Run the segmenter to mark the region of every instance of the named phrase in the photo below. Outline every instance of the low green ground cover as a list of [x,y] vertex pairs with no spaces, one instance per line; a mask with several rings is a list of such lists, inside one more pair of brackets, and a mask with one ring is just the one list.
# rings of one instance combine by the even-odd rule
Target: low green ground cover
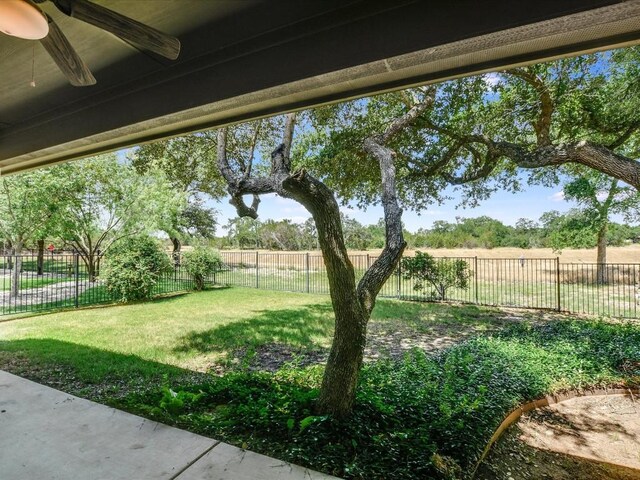
[[[321,378],[322,367],[286,368],[273,375],[262,373],[232,373],[216,381],[197,385],[167,387],[153,394],[134,395],[117,403],[151,417],[342,477],[367,479],[460,478],[469,473],[490,436],[506,414],[517,405],[545,394],[569,389],[627,384],[640,381],[640,330],[637,326],[578,321],[562,321],[542,326],[512,326],[495,336],[469,340],[431,357],[416,349],[401,361],[381,361],[365,365],[353,417],[342,421],[314,415],[313,408]],[[634,363],[635,372],[625,372],[623,367]]]
[[[495,309],[386,301],[378,302],[370,328],[380,333],[404,328],[407,336],[433,332],[451,336],[461,324],[472,329],[450,347],[431,354],[415,348],[400,359],[384,358],[365,363],[353,416],[343,421],[315,415],[314,406],[322,373],[322,364],[303,366],[306,352],[323,350],[329,345],[332,328],[331,310],[328,297],[233,288],[213,290],[149,303],[61,313],[0,324],[0,368],[130,411],[276,457],[350,479],[457,478],[467,474],[493,431],[508,411],[520,403],[550,393],[567,389],[640,383],[640,325],[580,319],[520,317],[515,321],[504,321],[510,315]],[[272,344],[287,345],[301,356],[274,374],[249,370],[250,353]],[[221,372],[212,367],[228,362],[239,348],[249,353],[245,359]]]

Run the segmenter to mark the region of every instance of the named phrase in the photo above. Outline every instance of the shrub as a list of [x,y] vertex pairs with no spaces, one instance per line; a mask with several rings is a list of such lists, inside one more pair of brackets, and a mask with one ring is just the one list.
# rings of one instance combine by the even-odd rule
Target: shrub
[[204,288],[206,278],[222,269],[223,263],[221,258],[218,252],[205,247],[196,247],[193,251],[184,253],[184,267],[193,280],[195,285],[195,289],[199,291]]
[[124,302],[129,301],[147,299],[151,297],[155,286],[162,275],[171,271],[172,266],[168,256],[154,239],[147,237],[135,237],[119,243],[110,249],[106,258],[106,263],[101,276],[105,283],[105,287],[115,300]]
[[404,258],[402,262],[402,267],[405,279],[415,279],[414,289],[420,291],[425,289],[426,284],[430,284],[434,289],[431,293],[431,297],[438,300],[446,300],[446,293],[449,288],[467,289],[469,285],[468,281],[471,274],[468,263],[464,260],[458,259],[441,259],[437,260],[429,254],[417,251],[415,257]]

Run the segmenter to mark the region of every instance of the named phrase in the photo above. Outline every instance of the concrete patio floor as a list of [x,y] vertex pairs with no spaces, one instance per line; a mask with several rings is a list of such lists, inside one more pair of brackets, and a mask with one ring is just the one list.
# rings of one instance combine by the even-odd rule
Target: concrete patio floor
[[0,479],[5,480],[57,479],[110,480],[176,479],[181,480],[298,480],[327,480],[335,478],[275,459],[237,448],[224,443],[152,421],[112,408],[73,396],[5,372],[0,370]]

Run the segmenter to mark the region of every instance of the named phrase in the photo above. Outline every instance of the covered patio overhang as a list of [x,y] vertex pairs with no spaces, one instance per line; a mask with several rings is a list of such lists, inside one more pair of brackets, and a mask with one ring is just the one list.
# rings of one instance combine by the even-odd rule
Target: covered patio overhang
[[0,34],[0,174],[8,174],[122,148],[162,138],[274,114],[395,89],[594,51],[640,43],[640,0],[540,0],[536,2],[515,2],[511,0],[461,0],[448,2],[368,0],[277,1],[255,0],[94,0],[100,4],[179,38],[182,44],[181,56],[174,62],[134,48],[102,30],[62,14],[48,1],[39,6],[54,19],[97,78],[96,86],[72,87],[39,43]]

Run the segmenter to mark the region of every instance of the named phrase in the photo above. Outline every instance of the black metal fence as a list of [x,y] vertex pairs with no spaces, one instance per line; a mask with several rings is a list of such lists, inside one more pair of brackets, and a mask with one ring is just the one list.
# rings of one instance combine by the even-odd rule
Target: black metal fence
[[[406,279],[401,266],[382,288],[379,296],[416,301],[452,301],[472,304],[552,310],[625,318],[640,318],[640,264],[560,263],[558,258],[509,259],[466,257],[440,257],[435,260],[440,265],[463,261],[466,266],[466,286],[453,285],[442,289],[442,284],[452,283],[442,279],[439,288],[426,281],[423,290],[414,289],[415,279]],[[90,278],[85,263],[79,255],[45,253],[45,255],[0,256],[0,315],[87,306],[116,301],[100,279],[98,261],[96,278]],[[224,284],[282,291],[329,294],[329,287],[323,259],[319,254],[295,253],[226,252],[221,253],[226,268],[208,279],[209,283]],[[179,264],[173,272],[162,277],[155,288],[154,294],[163,294],[193,289],[193,281]],[[358,281],[375,260],[376,255],[350,255]]]
[[[0,255],[0,315],[8,315],[94,305],[113,302],[117,299],[108,290],[100,279],[100,260],[96,261],[94,278],[90,278],[87,266],[81,257],[75,254],[54,254],[46,252],[42,257],[36,254],[16,255]],[[172,272],[162,276],[156,285],[153,294],[157,295],[193,289],[193,281],[178,264]]]
[[[443,296],[431,283],[425,282],[425,288],[419,291],[414,289],[415,280],[405,278],[401,266],[381,289],[380,296],[417,301],[451,301],[481,305],[539,309],[625,318],[640,318],[640,264],[561,263],[558,258],[519,258],[437,257],[436,263],[466,262],[468,269],[468,279],[466,288],[450,287],[446,289]],[[220,252],[228,269],[216,275],[216,283],[284,291],[326,294],[330,291],[323,260],[319,254],[297,253],[225,252]],[[358,281],[377,257],[373,255],[351,255]]]

